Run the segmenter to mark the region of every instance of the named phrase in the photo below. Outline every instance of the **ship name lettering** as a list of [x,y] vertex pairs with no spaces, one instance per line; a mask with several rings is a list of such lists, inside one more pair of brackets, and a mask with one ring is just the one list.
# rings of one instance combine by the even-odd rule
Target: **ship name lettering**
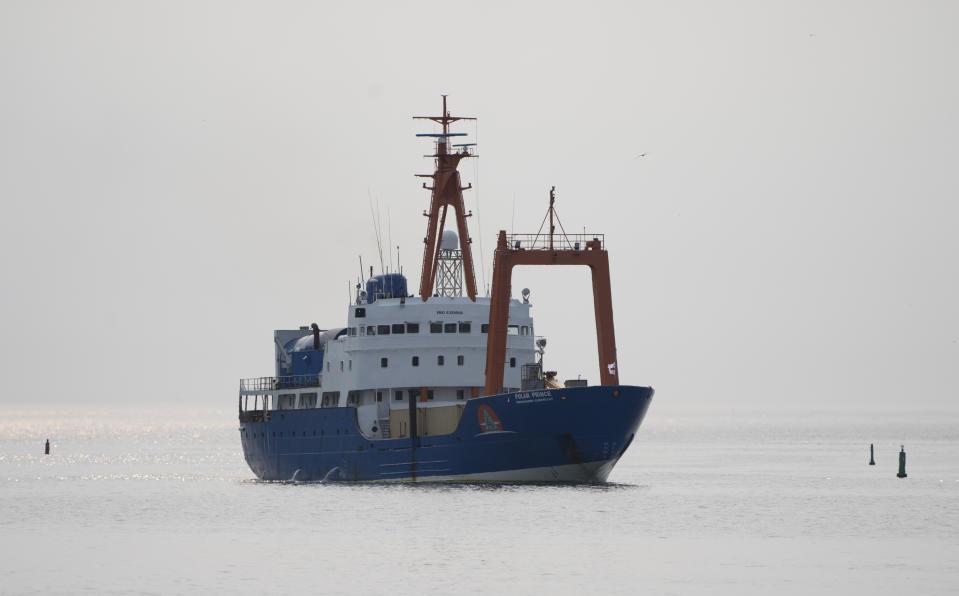
[[549,391],[533,391],[514,394],[516,402],[527,403],[534,402],[551,401],[552,397]]

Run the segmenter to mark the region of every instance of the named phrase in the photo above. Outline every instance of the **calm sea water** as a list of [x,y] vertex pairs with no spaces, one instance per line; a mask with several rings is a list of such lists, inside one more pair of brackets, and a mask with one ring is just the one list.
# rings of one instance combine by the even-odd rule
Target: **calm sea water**
[[[955,413],[772,413],[671,410],[654,403],[637,439],[604,486],[279,484],[254,481],[241,456],[234,410],[7,409],[0,423],[0,593],[275,593],[444,594],[448,593],[775,594],[959,594],[959,416]],[[907,445],[909,479],[895,478],[899,443]],[[867,466],[869,442],[876,443],[878,466]],[[53,455],[42,455],[45,438],[51,437]]]

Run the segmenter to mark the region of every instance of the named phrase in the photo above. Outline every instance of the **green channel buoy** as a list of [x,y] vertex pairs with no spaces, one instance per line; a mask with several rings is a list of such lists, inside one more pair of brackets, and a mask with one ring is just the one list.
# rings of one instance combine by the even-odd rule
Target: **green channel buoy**
[[897,475],[898,478],[907,478],[906,467],[906,455],[903,448],[905,447],[901,446],[901,450],[899,456],[899,469]]
[[868,465],[877,465],[875,464],[874,455],[874,445],[870,443],[870,460]]

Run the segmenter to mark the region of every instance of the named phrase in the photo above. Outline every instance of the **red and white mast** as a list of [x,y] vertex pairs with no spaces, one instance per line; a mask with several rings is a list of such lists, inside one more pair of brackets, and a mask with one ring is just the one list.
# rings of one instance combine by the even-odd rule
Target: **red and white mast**
[[476,287],[474,269],[470,246],[472,241],[469,235],[466,220],[472,214],[465,212],[462,190],[471,189],[471,184],[463,188],[457,168],[461,159],[476,156],[468,152],[473,143],[449,144],[450,137],[465,136],[466,133],[449,133],[449,125],[459,120],[475,120],[475,118],[450,116],[446,104],[446,95],[443,95],[443,108],[441,116],[422,116],[413,118],[431,120],[442,125],[442,133],[423,133],[416,136],[436,138],[436,154],[425,156],[435,158],[436,169],[433,174],[416,175],[420,177],[432,178],[432,187],[424,183],[423,187],[432,191],[430,210],[423,214],[428,217],[427,235],[424,239],[424,250],[420,289],[420,295],[425,302],[434,292],[442,236],[449,207],[453,207],[457,222],[458,238],[461,250],[466,291],[470,299],[475,302],[476,296]]

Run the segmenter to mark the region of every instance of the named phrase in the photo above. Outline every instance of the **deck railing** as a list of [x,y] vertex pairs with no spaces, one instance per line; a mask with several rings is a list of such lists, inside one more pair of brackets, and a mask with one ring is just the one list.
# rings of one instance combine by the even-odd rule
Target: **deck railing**
[[[567,234],[555,233],[553,237],[553,250],[587,250],[587,242],[599,242],[600,250],[605,246],[604,234]],[[539,250],[551,250],[549,233],[541,233],[539,234],[511,234],[507,236],[508,244],[512,249]]]
[[275,377],[263,377],[244,379],[240,379],[240,393],[251,394],[268,393],[276,390],[300,388],[305,387],[317,387],[321,385],[322,374],[311,374],[309,375],[298,375]]

